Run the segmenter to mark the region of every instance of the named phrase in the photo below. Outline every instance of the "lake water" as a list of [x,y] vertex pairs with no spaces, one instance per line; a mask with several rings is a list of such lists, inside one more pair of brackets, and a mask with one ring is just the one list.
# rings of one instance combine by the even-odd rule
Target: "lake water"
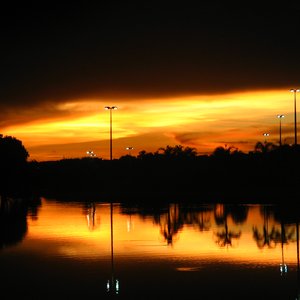
[[[165,204],[161,207],[126,205],[96,202],[60,202],[53,199],[41,198],[40,203],[33,203],[28,207],[17,201],[1,202],[1,248],[0,255],[1,277],[1,299],[104,299],[114,297],[123,299],[299,299],[299,227],[297,218],[289,216],[287,211],[272,205],[188,204]],[[294,208],[291,214],[298,216]]]

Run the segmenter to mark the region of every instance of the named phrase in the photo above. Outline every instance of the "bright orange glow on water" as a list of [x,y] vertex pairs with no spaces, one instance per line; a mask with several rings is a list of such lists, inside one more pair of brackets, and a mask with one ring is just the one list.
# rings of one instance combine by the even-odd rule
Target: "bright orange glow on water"
[[269,140],[278,144],[278,121],[276,117],[278,113],[286,115],[282,125],[283,139],[287,144],[293,140],[293,99],[289,90],[271,90],[215,95],[199,95],[157,99],[142,99],[133,101],[113,99],[106,101],[94,99],[88,99],[76,100],[58,104],[50,109],[52,113],[46,116],[42,107],[36,109],[35,115],[24,112],[22,119],[15,124],[11,124],[2,131],[6,135],[12,135],[23,141],[30,154],[30,159],[45,160],[79,157],[85,157],[87,150],[93,150],[98,157],[109,158],[109,113],[103,109],[105,105],[116,105],[119,109],[113,112],[113,119],[114,159],[127,154],[126,147],[131,146],[135,149],[130,154],[137,155],[140,150],[155,151],[160,147],[179,145],[195,147],[199,153],[209,153],[219,146],[229,145],[234,146],[246,152],[254,149],[255,142],[264,140],[263,133],[266,132],[270,133]]
[[[159,259],[163,257],[171,259],[203,261],[220,261],[241,264],[265,265],[270,264],[278,265],[283,262],[292,265],[296,263],[296,258],[295,226],[286,227],[286,232],[291,233],[291,240],[282,247],[279,241],[274,247],[259,248],[254,238],[254,230],[255,226],[262,234],[265,221],[259,206],[249,206],[247,218],[243,223],[237,224],[229,214],[226,219],[227,228],[229,234],[240,232],[240,238],[232,238],[230,243],[222,247],[217,242],[225,228],[225,224],[217,225],[214,218],[214,211],[222,215],[222,205],[211,211],[202,211],[185,216],[188,221],[180,226],[176,226],[182,217],[182,213],[177,205],[171,205],[167,211],[154,221],[153,217],[149,215],[145,217],[137,214],[121,214],[120,206],[115,205],[113,209],[113,224],[114,252],[117,259],[124,257],[133,257],[137,259]],[[28,219],[28,232],[25,245],[29,246],[40,244],[40,247],[57,255],[79,259],[89,259],[98,258],[103,255],[110,256],[111,225],[110,220],[110,204],[97,204],[93,207],[84,207],[80,204],[60,204],[43,199],[42,206],[37,220]],[[267,220],[268,228],[280,232],[280,224],[271,217]],[[169,244],[163,233],[165,229],[169,232],[173,232]]]

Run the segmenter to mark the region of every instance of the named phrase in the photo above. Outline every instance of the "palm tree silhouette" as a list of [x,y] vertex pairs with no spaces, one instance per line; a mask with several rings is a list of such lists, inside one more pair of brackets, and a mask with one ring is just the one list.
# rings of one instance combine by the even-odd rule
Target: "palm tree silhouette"
[[221,232],[217,232],[216,235],[217,236],[216,243],[221,247],[229,246],[233,246],[232,240],[235,239],[239,239],[241,235],[241,231],[235,233],[231,231],[228,230],[227,219],[226,220],[224,224],[224,230]]
[[269,231],[269,220],[270,214],[266,207],[264,205],[263,210],[263,217],[264,221],[262,230],[262,234],[256,226],[253,227],[253,237],[257,244],[258,248],[262,249],[266,246],[269,248],[275,248],[276,244],[274,239],[275,237],[275,228],[273,224],[271,231],[270,229]]
[[159,224],[160,222],[160,231],[164,239],[167,243],[169,245],[173,245],[174,240],[175,236],[177,238],[179,237],[177,235],[179,230],[183,227],[183,222],[179,211],[178,204],[169,204],[167,213],[164,217],[160,217]]
[[228,227],[227,221],[228,217],[228,209],[226,209],[226,206],[222,205],[223,206],[218,205],[216,208],[215,213],[216,223],[219,224],[223,224],[225,229],[220,232],[215,233],[216,238],[216,242],[220,247],[224,247],[233,246],[233,239],[239,239],[241,235],[241,231],[235,232],[229,230]]
[[255,152],[262,153],[266,153],[276,149],[277,147],[274,143],[268,142],[259,142],[261,141],[257,142],[254,148]]

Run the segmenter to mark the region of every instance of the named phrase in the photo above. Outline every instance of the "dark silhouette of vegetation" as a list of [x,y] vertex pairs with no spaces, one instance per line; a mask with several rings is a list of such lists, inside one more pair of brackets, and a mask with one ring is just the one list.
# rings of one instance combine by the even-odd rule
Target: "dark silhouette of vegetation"
[[137,156],[127,155],[111,161],[97,158],[65,159],[58,161],[37,162],[29,163],[35,185],[40,194],[64,198],[70,195],[71,198],[83,196],[87,199],[94,198],[99,198],[117,201],[153,201],[153,197],[161,201],[184,201],[221,202],[254,202],[274,202],[291,201],[300,194],[298,183],[300,179],[300,173],[296,170],[300,162],[300,152],[299,147],[284,145],[280,147],[271,147],[268,143],[266,151],[259,147],[247,154],[233,147],[219,147],[210,155],[199,155],[194,148],[179,146],[161,148],[154,152],[140,151]]
[[278,148],[278,146],[270,142],[257,142],[254,148],[254,151],[260,153],[265,153],[270,152]]
[[38,208],[41,204],[40,199],[31,199],[13,198],[2,196],[0,196],[0,249],[15,245],[23,240],[27,233],[27,216],[31,216],[33,220],[37,219],[37,212]]
[[226,205],[222,204],[218,204],[215,208],[214,213],[216,225],[224,227],[222,230],[215,233],[215,241],[220,247],[224,247],[233,246],[233,240],[238,240],[241,236],[242,232],[239,230],[235,232],[229,229],[228,224],[228,219],[230,215],[235,225],[240,224],[246,221],[247,217],[248,208],[246,206]]
[[29,154],[23,145],[21,141],[11,136],[6,136],[0,135],[0,194],[10,194],[23,189],[26,187],[28,176],[28,166],[27,161]]
[[167,243],[167,245],[173,245],[174,239],[177,239],[178,237],[179,230],[183,228],[183,219],[181,218],[181,214],[180,214],[178,205],[174,204],[168,206],[168,208],[166,214],[161,215],[159,219],[160,231],[164,239]]
[[120,201],[153,201],[154,197],[159,202],[167,200],[172,201],[233,202],[247,202],[251,201],[264,202],[275,202],[290,201],[299,196],[300,192],[298,185],[300,178],[298,167],[300,163],[300,147],[287,145],[277,146],[271,143],[263,142],[258,142],[253,150],[247,154],[234,147],[225,145],[218,147],[209,155],[200,155],[194,148],[178,145],[161,148],[154,152],[140,151],[137,156],[127,155],[111,161],[93,157],[39,162],[33,161],[27,162],[29,155],[22,142],[13,137],[7,136],[0,136],[0,160],[1,170],[0,193],[5,194],[13,193],[17,191],[21,193],[30,192],[40,195],[58,198],[71,199],[84,197],[90,200],[98,199]]
[[275,226],[273,225],[270,230],[269,225],[269,221],[271,213],[270,209],[268,207],[264,206],[262,208],[263,222],[262,233],[257,226],[253,226],[253,237],[257,244],[258,248],[262,249],[265,247],[271,248],[275,248],[276,245],[275,240],[275,233],[276,235]]

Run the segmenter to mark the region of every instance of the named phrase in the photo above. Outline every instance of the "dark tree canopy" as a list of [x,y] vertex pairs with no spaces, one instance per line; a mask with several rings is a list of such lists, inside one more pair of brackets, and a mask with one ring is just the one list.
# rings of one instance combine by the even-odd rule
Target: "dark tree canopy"
[[14,137],[10,136],[4,136],[0,135],[0,162],[1,166],[13,166],[26,163],[27,159],[29,156],[29,154],[23,145],[22,142]]
[[29,155],[27,151],[23,145],[21,141],[11,136],[6,136],[0,135],[0,194],[15,194],[26,186],[29,179],[27,171],[27,165],[28,167],[27,159]]

